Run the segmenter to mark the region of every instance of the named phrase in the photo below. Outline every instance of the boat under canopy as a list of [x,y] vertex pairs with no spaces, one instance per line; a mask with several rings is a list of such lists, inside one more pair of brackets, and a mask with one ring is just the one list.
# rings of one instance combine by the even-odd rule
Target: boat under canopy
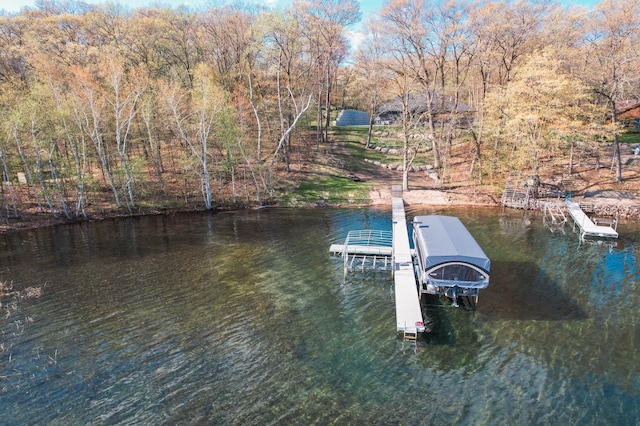
[[468,230],[457,217],[436,215],[416,216],[413,221],[413,235],[416,258],[416,272],[418,279],[421,293],[444,295],[453,299],[455,304],[458,296],[478,296],[479,289],[487,288],[489,283],[490,260]]

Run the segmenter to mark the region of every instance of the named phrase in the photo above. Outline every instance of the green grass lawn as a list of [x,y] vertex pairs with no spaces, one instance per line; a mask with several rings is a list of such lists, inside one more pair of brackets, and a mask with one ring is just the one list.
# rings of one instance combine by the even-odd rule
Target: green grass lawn
[[[336,140],[358,142],[364,144],[367,138],[368,132],[368,126],[334,126],[329,130]],[[373,126],[374,134],[372,135],[371,144],[377,146],[389,148],[401,149],[403,145],[403,139],[389,136],[379,136],[375,131],[381,131],[386,133],[395,134],[399,132],[398,128],[390,126]]]
[[358,182],[354,181],[345,175],[332,175],[321,176],[301,182],[295,190],[283,195],[281,200],[283,205],[296,206],[327,203],[332,204],[357,204],[369,202],[369,193],[373,183],[365,182]]
[[628,129],[626,131],[619,134],[619,142],[621,143],[633,145],[640,145],[640,131],[636,130]]
[[[334,159],[332,164],[325,165],[325,173],[316,173],[302,181],[298,183],[297,187],[287,190],[279,197],[282,205],[295,206],[300,206],[322,204],[360,204],[369,202],[369,193],[374,184],[364,181],[355,181],[348,175],[353,174],[357,176],[377,166],[370,162],[377,161],[383,164],[402,164],[403,154],[388,154],[377,150],[364,148],[368,132],[368,126],[334,126],[329,129],[329,139],[339,145],[338,152],[334,151],[332,155]],[[398,129],[390,126],[378,126],[374,128],[383,131],[372,137],[372,144],[383,147],[401,149],[403,145],[402,141],[393,136],[397,134]],[[420,152],[412,165],[416,166],[432,164],[433,160],[432,152]]]
[[[401,164],[404,156],[400,155],[385,154],[377,150],[366,149],[364,144],[367,138],[368,126],[343,126],[330,128],[332,139],[343,142],[348,142],[344,145],[352,158],[345,161],[345,166],[354,172],[360,171],[362,167],[372,167],[369,163],[364,162],[365,158],[374,161],[378,161],[385,164]],[[393,149],[403,149],[403,140],[389,137],[380,137],[373,135],[371,143],[376,146]],[[431,160],[431,156],[422,154],[417,156],[413,164],[414,166],[425,165]],[[398,129],[388,126],[374,126],[374,130],[378,129],[387,132],[394,133]]]

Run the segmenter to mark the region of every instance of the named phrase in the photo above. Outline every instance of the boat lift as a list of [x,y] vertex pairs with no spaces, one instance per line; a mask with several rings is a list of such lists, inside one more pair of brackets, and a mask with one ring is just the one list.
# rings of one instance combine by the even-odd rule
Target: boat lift
[[410,246],[403,198],[394,196],[392,200],[392,231],[368,230],[350,231],[343,244],[331,244],[330,253],[343,258],[345,273],[354,270],[388,270],[393,273],[394,281],[396,312],[396,330],[407,340],[416,340],[419,333],[423,333],[425,329],[413,265],[413,254]]
[[416,273],[420,286],[420,294],[444,295],[452,300],[452,306],[458,307],[458,297],[475,298],[477,302],[480,290],[488,287],[491,262],[480,246],[458,217],[453,216],[433,215],[426,216],[416,216],[413,221],[413,233],[416,256]]
[[543,222],[550,231],[554,232],[558,231],[564,234],[564,226],[567,222],[567,218],[564,212],[564,204],[559,202],[549,201],[540,203],[543,210]]
[[344,266],[345,274],[350,270],[358,267],[363,270],[367,269],[380,270],[391,270],[393,247],[393,235],[391,231],[373,230],[355,230],[348,233],[344,244],[333,244],[330,248],[331,253],[344,259]]

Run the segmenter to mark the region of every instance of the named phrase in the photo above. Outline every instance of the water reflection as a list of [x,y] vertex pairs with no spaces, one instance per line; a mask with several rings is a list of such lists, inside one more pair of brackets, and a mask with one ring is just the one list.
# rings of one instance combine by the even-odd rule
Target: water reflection
[[4,236],[0,239],[0,279],[13,280],[15,289],[44,285],[40,299],[4,298],[0,358],[0,415],[16,424],[68,423],[346,424],[350,423],[433,424],[594,423],[630,423],[640,415],[640,385],[638,372],[640,273],[638,266],[639,225],[622,222],[618,247],[581,244],[571,233],[551,233],[535,214],[485,209],[415,209],[407,214],[451,214],[459,216],[492,260],[491,286],[482,292],[476,310],[452,309],[445,300],[427,296],[424,307],[430,331],[414,349],[395,336],[393,278],[387,272],[343,273],[343,262],[331,260],[327,249],[353,229],[391,229],[390,210],[362,209],[272,210],[195,214],[107,221]]

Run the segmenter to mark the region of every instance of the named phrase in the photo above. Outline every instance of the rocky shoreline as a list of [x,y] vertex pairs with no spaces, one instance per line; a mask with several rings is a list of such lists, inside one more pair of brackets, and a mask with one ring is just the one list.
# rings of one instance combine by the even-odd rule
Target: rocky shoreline
[[[416,189],[404,193],[403,198],[408,205],[415,206],[476,206],[497,207],[501,206],[500,200],[494,196],[480,191],[476,192],[472,191],[463,193],[451,191]],[[573,201],[580,203],[588,214],[599,217],[609,217],[636,220],[640,220],[640,200],[612,191],[601,192],[573,198]],[[391,188],[374,188],[370,195],[373,205],[391,205]],[[552,200],[555,202],[563,204],[565,200]],[[539,210],[539,205],[532,208]]]

